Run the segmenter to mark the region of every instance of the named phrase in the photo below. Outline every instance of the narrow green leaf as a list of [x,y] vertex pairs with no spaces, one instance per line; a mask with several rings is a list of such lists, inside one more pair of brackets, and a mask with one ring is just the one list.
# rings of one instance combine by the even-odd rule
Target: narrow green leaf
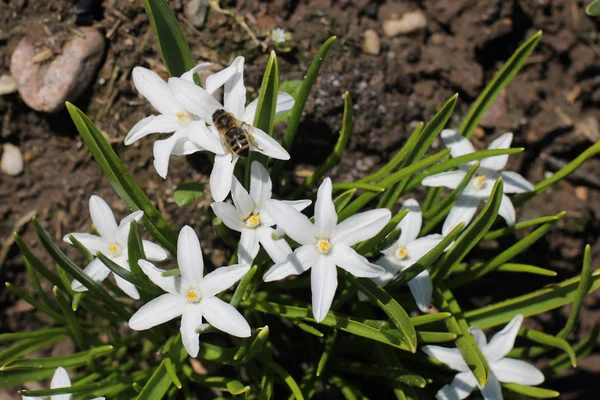
[[478,97],[470,109],[461,126],[460,131],[463,136],[469,139],[481,119],[489,108],[494,102],[500,93],[508,84],[521,68],[531,53],[537,45],[542,35],[542,31],[539,31],[521,45],[515,52]]
[[49,368],[54,369],[60,366],[67,368],[72,368],[84,365],[90,361],[110,353],[114,351],[114,347],[110,345],[98,347],[85,351],[68,355],[62,356],[34,359],[29,359],[13,360],[6,363],[0,367],[0,371],[8,371],[26,369],[45,369]]
[[297,327],[306,332],[310,334],[320,338],[324,337],[323,333],[312,326],[301,321],[292,321]]
[[28,258],[24,255],[24,261],[27,272],[34,289],[34,293],[37,293],[38,297],[39,297],[41,302],[50,308],[53,308],[53,304],[45,292],[40,282],[34,266]]
[[411,323],[416,327],[442,321],[450,317],[452,313],[444,312],[438,312],[436,313],[419,315],[411,318]]
[[[589,335],[574,346],[573,349],[575,352],[577,360],[580,360],[587,356],[596,348],[596,344],[600,333],[600,323],[596,323],[592,331]],[[572,368],[572,364],[567,354],[561,354],[561,355],[550,361],[547,367],[543,371],[544,375],[548,378],[552,377],[568,368]]]
[[67,328],[46,328],[34,331],[28,332],[24,332],[8,333],[0,334],[0,343],[4,343],[9,342],[27,339],[39,339],[52,336],[59,335],[64,335],[69,332]]
[[32,306],[37,310],[42,312],[46,314],[55,320],[60,322],[64,321],[64,316],[57,312],[53,309],[35,299],[35,298],[19,288],[18,288],[7,282],[4,284],[9,291],[28,303]]
[[577,367],[577,362],[575,353],[569,344],[566,340],[532,329],[522,327],[518,332],[519,336],[523,337],[542,345],[551,347],[559,349],[564,351],[568,355],[572,365],[574,368]]
[[512,226],[508,226],[500,229],[488,232],[481,240],[489,240],[496,239],[503,236],[508,235],[518,230],[524,229],[545,223],[557,220],[561,218],[565,215],[565,212],[562,212],[554,216],[549,216],[537,218],[526,221],[521,222],[516,224]]
[[511,391],[538,399],[542,399],[555,398],[560,396],[559,392],[553,390],[536,387],[522,385],[514,383],[502,383],[503,387]]
[[391,219],[386,225],[378,234],[371,238],[358,244],[355,249],[358,253],[364,256],[365,255],[370,252],[378,246],[392,231],[398,227],[398,225],[407,214],[408,214],[409,210],[407,209],[402,209],[395,215]]
[[55,371],[48,369],[46,370],[38,370],[16,371],[3,372],[0,376],[0,388],[12,387],[17,386],[21,386],[27,382],[36,382],[45,380],[52,377]]
[[94,255],[79,241],[73,235],[69,234],[68,236],[70,241],[71,241],[73,247],[77,249],[79,253],[83,256],[88,263],[89,263],[94,260]]
[[595,17],[600,16],[600,0],[595,0],[586,7],[586,13],[591,16]]
[[261,380],[259,398],[261,400],[269,400],[272,398],[274,389],[274,374],[271,370],[267,370],[264,374]]
[[137,397],[138,400],[162,400],[173,383],[172,377],[168,374],[166,364],[168,359],[166,357],[156,368],[148,381],[147,381],[142,390]]
[[57,274],[51,271],[47,268],[44,265],[40,260],[35,257],[18,233],[14,233],[15,242],[19,249],[25,260],[29,262],[33,267],[36,270],[45,278],[55,286],[61,287],[62,283],[60,279]]
[[249,269],[249,270],[246,274],[242,279],[236,289],[230,301],[230,303],[233,307],[237,308],[238,305],[252,280],[258,269],[256,265]]
[[141,279],[146,282],[150,282],[149,281],[145,273],[141,269],[138,264],[139,260],[147,260],[146,255],[144,250],[143,241],[136,221],[131,221],[127,244],[128,252],[128,263],[131,269],[131,273],[136,277]]
[[[531,274],[544,276],[548,276],[552,277],[558,275],[555,271],[531,265],[525,264],[510,263],[506,263],[499,266],[496,271],[500,272],[523,273],[527,273]],[[473,265],[468,265],[465,263],[461,263],[453,268],[453,273],[461,273],[468,272],[479,269],[484,263],[477,263]]]
[[4,364],[21,356],[32,353],[37,350],[53,344],[66,338],[68,336],[64,334],[58,334],[55,336],[40,338],[34,338],[22,340],[13,344],[13,345],[0,351],[0,364]]
[[368,400],[368,397],[364,396],[358,388],[350,382],[346,381],[342,377],[335,375],[329,376],[329,382],[340,389],[341,393],[346,400]]
[[374,192],[378,192],[380,193],[385,191],[385,188],[375,185],[356,182],[339,182],[341,183],[336,183],[332,185],[333,191],[345,190],[350,189],[357,189]]
[[53,293],[58,302],[61,309],[65,318],[65,322],[77,344],[80,349],[86,348],[84,337],[78,320],[74,312],[71,308],[71,305],[69,300],[63,292],[56,286],[54,286]]
[[345,207],[350,201],[355,193],[356,193],[357,189],[349,189],[339,195],[333,200],[336,211],[339,214]]
[[347,373],[365,376],[383,377],[401,382],[407,385],[422,388],[426,387],[426,382],[424,378],[410,371],[400,368],[390,367],[372,366],[356,362],[345,360],[341,360],[336,363],[336,369]]
[[169,358],[165,358],[164,361],[165,362],[164,366],[167,373],[173,383],[178,389],[182,389],[182,384],[176,373],[175,368],[171,359]]
[[331,356],[333,352],[337,336],[338,331],[334,329],[333,333],[326,338],[325,342],[325,346],[322,354],[317,365],[316,376],[321,376],[321,375]]
[[100,260],[106,266],[114,273],[135,286],[138,289],[146,292],[151,294],[158,295],[163,292],[155,286],[142,279],[142,276],[136,276],[131,272],[120,266],[100,252],[98,252],[97,256]]
[[[241,362],[246,363],[256,357],[261,353],[265,346],[269,336],[269,326],[265,326],[257,329],[255,337],[252,339],[247,341],[249,345],[247,347],[243,346],[238,351],[234,356],[235,361],[241,360]],[[240,351],[243,347],[245,351]]]
[[269,359],[265,364],[267,368],[274,372],[274,374],[279,376],[286,384],[290,389],[293,394],[297,400],[303,400],[304,398],[303,394],[300,388],[294,378],[282,367],[277,363]]
[[197,182],[181,182],[177,187],[173,193],[173,198],[178,206],[183,206],[191,203],[194,201],[204,197],[205,195],[205,183]]
[[455,333],[445,332],[435,332],[421,331],[417,331],[417,337],[420,343],[442,343],[457,340],[455,339],[459,336]]
[[273,132],[273,122],[274,122],[279,86],[279,71],[278,60],[275,51],[271,51],[265,70],[259,94],[255,117],[254,116],[253,126],[257,127],[272,136]]

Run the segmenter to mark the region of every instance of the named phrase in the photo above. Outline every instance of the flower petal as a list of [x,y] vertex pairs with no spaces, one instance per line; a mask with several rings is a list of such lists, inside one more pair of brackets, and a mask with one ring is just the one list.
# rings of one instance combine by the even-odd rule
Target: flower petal
[[426,345],[421,348],[423,352],[445,364],[450,368],[454,370],[461,371],[470,371],[468,365],[467,365],[458,349],[454,348],[449,348],[438,346],[430,345]]
[[245,107],[242,117],[240,120],[250,125],[252,125],[254,121],[259,100],[259,96]]
[[383,274],[386,271],[381,267],[371,263],[364,257],[358,254],[354,249],[343,243],[336,243],[332,248],[331,252],[328,257],[333,263],[356,277],[375,278]]
[[191,227],[186,225],[181,230],[178,237],[177,250],[177,261],[180,271],[182,279],[195,286],[199,284],[203,277],[203,256],[198,238],[195,232]]
[[147,240],[142,240],[143,248],[145,254],[147,259],[153,261],[162,261],[168,258],[168,254],[167,251],[157,244]]
[[186,304],[183,310],[182,314],[180,330],[183,345],[190,356],[194,358],[197,357],[199,350],[199,334],[196,329],[202,324],[202,308],[200,304]]
[[70,234],[94,255],[98,252],[105,252],[110,244],[108,241],[99,236],[87,233],[71,233],[64,236],[63,241],[73,246],[73,244],[69,238]]
[[285,92],[278,92],[276,107],[275,115],[279,115],[283,113],[291,110],[294,105],[295,101],[293,97],[289,94]]
[[178,113],[184,111],[178,103],[169,86],[158,74],[148,69],[141,67],[135,67],[133,70],[132,75],[135,87],[161,114],[174,116]]
[[480,388],[481,393],[484,399],[485,400],[503,400],[503,398],[500,384],[496,376],[492,373],[491,373],[488,380],[486,385],[484,388]]
[[223,155],[216,155],[215,158],[213,168],[210,177],[210,187],[213,198],[216,201],[224,201],[231,189],[235,165],[240,157],[232,158],[232,154],[225,154]]
[[135,285],[119,276],[116,274],[114,274],[115,280],[118,287],[127,295],[132,298],[136,300],[138,300],[140,297],[139,293]]
[[195,120],[190,123],[180,130],[186,138],[198,147],[216,154],[224,154],[223,146],[218,138],[218,136],[214,135],[210,128],[206,126],[205,120]]
[[432,234],[418,239],[408,244],[406,248],[408,255],[407,259],[410,265],[409,266],[417,262],[420,258],[426,254],[438,244],[443,240],[444,236],[440,234]]
[[251,334],[251,329],[248,323],[245,319],[234,307],[227,303],[216,297],[204,298],[201,303],[203,315],[208,323],[217,329],[237,337],[249,337]]
[[[103,281],[110,274],[111,270],[107,267],[97,258],[96,258],[90,262],[90,264],[82,271],[87,275],[93,280],[98,283]],[[73,280],[71,287],[73,291],[81,292],[89,290],[82,284],[78,280]]]
[[205,85],[207,93],[213,94],[218,89],[224,85],[228,80],[230,80],[237,71],[235,66],[232,65],[223,69],[220,71],[210,75],[206,79]]
[[500,382],[508,382],[531,386],[543,383],[545,379],[543,374],[539,369],[525,361],[507,358],[505,358],[489,364],[494,374]]
[[235,207],[229,203],[221,202],[215,202],[211,204],[211,207],[216,216],[221,219],[226,226],[233,230],[240,232],[244,229],[244,225],[240,219],[237,211]]
[[476,379],[472,372],[467,371],[456,374],[451,383],[442,387],[436,394],[436,400],[461,400],[467,398],[477,385]]
[[511,226],[516,223],[516,212],[514,207],[510,199],[505,195],[503,195],[498,213],[501,216],[505,219],[507,225]]
[[[301,211],[308,207],[313,202],[310,200],[277,200],[282,203],[286,204],[298,211]],[[261,225],[267,226],[271,226],[275,225],[275,221],[271,217],[264,205],[260,212],[261,220]],[[284,235],[281,232],[281,235],[276,235],[279,236]]]
[[467,172],[461,170],[457,170],[453,171],[444,172],[430,176],[426,177],[421,183],[422,185],[432,187],[447,187],[453,189],[457,187],[464,178]]
[[262,210],[267,200],[271,199],[272,193],[272,182],[266,169],[260,162],[254,161],[251,166],[250,185],[250,197],[256,206],[256,210]]
[[139,260],[138,264],[143,271],[153,283],[165,291],[170,293],[174,295],[180,294],[184,290],[183,285],[182,278],[178,276],[162,276],[162,272],[163,273],[167,271],[160,269],[156,267],[151,263],[145,260]]
[[235,72],[231,78],[224,82],[224,109],[233,114],[236,118],[241,119],[243,116],[246,100],[246,89],[244,85],[243,75],[244,69],[244,57],[239,56],[232,62],[231,67],[235,67]]
[[382,267],[385,271],[382,275],[377,277],[371,279],[380,286],[385,287],[394,277],[401,269],[399,264],[397,263],[393,257],[383,256],[373,263]]
[[318,255],[314,246],[314,245],[300,246],[292,253],[287,256],[285,260],[279,261],[264,274],[263,279],[266,282],[276,281],[281,280],[291,275],[299,275],[306,271],[315,265],[317,262]]
[[171,320],[181,315],[182,315],[184,308],[187,303],[185,298],[173,295],[174,294],[166,293],[152,300],[148,303],[144,305],[133,315],[129,321],[130,328],[137,331],[146,330]]
[[[503,155],[499,156],[491,157],[481,160],[480,167],[493,170],[498,171],[504,168],[508,160],[508,155]],[[488,148],[489,150],[498,149],[508,149],[512,143],[513,137],[512,133],[509,132],[502,135],[497,138],[490,144]]]
[[442,234],[446,235],[460,223],[464,221],[465,226],[469,224],[476,212],[480,199],[475,196],[464,194],[460,195],[452,209],[450,211],[444,222],[442,229]]
[[168,84],[178,103],[189,112],[196,115],[205,121],[211,123],[213,113],[219,109],[223,109],[223,106],[208,92],[194,83],[183,79],[171,77],[169,80]]
[[275,222],[279,228],[283,230],[287,235],[295,241],[303,245],[311,245],[316,242],[315,235],[315,228],[308,218],[306,216],[289,205],[276,200],[269,200],[266,204],[266,208],[269,215]]
[[148,135],[155,133],[168,133],[173,132],[181,128],[181,124],[179,120],[176,116],[166,115],[160,115],[156,116],[150,116],[143,119],[133,126],[123,141],[125,145],[130,145]]
[[[342,243],[350,246],[373,237],[379,233],[384,228],[391,218],[391,212],[387,209],[375,209],[353,215],[340,223],[337,227],[335,233],[332,238],[332,243]],[[333,209],[333,212],[337,219],[337,215]]]
[[253,127],[252,130],[253,140],[250,144],[250,150],[252,151],[259,152],[265,155],[273,158],[282,160],[286,160],[290,159],[290,155],[277,141],[259,128]]
[[218,268],[208,274],[200,281],[199,286],[202,292],[203,298],[213,297],[232,286],[246,274],[250,270],[250,265],[246,264],[236,264],[231,266]]
[[464,155],[474,153],[475,151],[470,141],[462,136],[456,130],[446,129],[441,132],[441,137],[446,147],[451,148],[451,156],[454,158]]
[[143,211],[136,211],[123,218],[121,221],[118,228],[118,233],[117,238],[118,242],[122,244],[126,244],[128,239],[131,226],[131,221],[136,221],[136,223],[140,221],[144,214]]
[[241,234],[240,241],[238,247],[238,262],[245,264],[252,265],[253,262],[260,249],[259,242],[258,234],[256,229],[243,228]]
[[273,239],[274,230],[268,226],[264,226],[257,229],[256,230],[258,237],[260,243],[270,257],[275,263],[279,263],[285,260],[288,255],[292,253],[292,249],[284,238],[276,239],[278,240]]
[[533,191],[535,188],[533,184],[526,180],[523,176],[516,172],[510,171],[504,171],[499,174],[502,176],[504,185],[503,184],[504,193],[521,193]]
[[[68,374],[66,370],[62,367],[58,367],[55,372],[52,379],[50,386],[51,389],[55,389],[71,387],[71,382]],[[51,400],[72,400],[72,394],[68,393],[66,394],[51,395]],[[42,399],[45,397],[29,397],[35,399]],[[25,399],[28,397],[24,396],[22,397]]]
[[194,82],[194,78],[195,74],[203,70],[210,68],[212,65],[212,63],[201,63],[183,74],[182,74],[180,78],[191,82]]
[[419,309],[423,312],[427,312],[430,308],[432,293],[432,281],[427,270],[425,270],[419,274],[414,278],[407,283],[411,292]]
[[470,334],[474,337],[475,341],[480,349],[482,349],[487,345],[487,341],[486,337],[484,333],[481,329],[476,326],[472,326],[468,329],[470,333]]
[[200,151],[204,151],[205,149],[197,144],[193,142],[188,138],[186,138],[177,142],[173,149],[171,154],[174,155],[179,156],[192,154]]
[[[317,238],[333,239],[336,232],[336,227],[338,218],[332,198],[332,184],[330,178],[326,178],[321,184],[318,190],[314,213],[314,221],[315,234]],[[346,229],[343,233],[347,233]]]
[[249,193],[245,189],[242,185],[237,179],[234,176],[231,189],[231,196],[240,220],[244,221],[251,215],[254,210],[255,206],[253,201]]
[[316,263],[312,268],[311,275],[312,307],[313,316],[317,322],[321,322],[327,314],[331,306],[337,287],[337,269],[329,257],[321,255],[317,258]]
[[483,352],[487,360],[492,363],[501,359],[514,347],[515,339],[523,321],[523,314],[518,314],[500,331],[491,339],[487,346],[482,349]]
[[112,241],[116,240],[117,238],[118,227],[113,213],[111,209],[105,201],[100,197],[96,195],[91,195],[89,202],[89,209],[93,224],[95,228],[102,237],[107,240]]
[[158,140],[154,142],[153,150],[154,160],[154,166],[158,174],[165,180],[168,172],[170,157],[173,153],[174,149],[178,143],[186,140],[183,132],[177,131],[169,138],[162,140]]
[[418,202],[414,199],[411,198],[404,201],[400,210],[408,209],[409,211],[407,215],[401,220],[397,227],[401,229],[401,235],[398,241],[401,246],[405,247],[407,244],[416,240],[420,232],[422,224],[422,213]]

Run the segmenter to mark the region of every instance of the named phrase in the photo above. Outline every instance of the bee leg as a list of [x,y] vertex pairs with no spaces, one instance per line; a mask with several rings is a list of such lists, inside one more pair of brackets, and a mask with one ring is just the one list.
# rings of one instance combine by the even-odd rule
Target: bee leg
[[256,145],[255,140],[253,135],[248,134],[248,139],[250,143],[260,151],[264,151],[265,150]]

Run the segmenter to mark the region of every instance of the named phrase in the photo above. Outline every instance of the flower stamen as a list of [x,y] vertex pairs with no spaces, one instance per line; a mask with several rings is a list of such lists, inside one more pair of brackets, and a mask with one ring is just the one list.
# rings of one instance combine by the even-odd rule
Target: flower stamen
[[113,243],[109,245],[109,253],[110,251],[111,255],[116,256],[120,255],[121,251],[120,247],[117,244]]
[[200,291],[196,289],[192,288],[191,288],[187,291],[186,296],[188,303],[197,303],[200,301],[202,297]]
[[331,248],[331,243],[329,240],[325,239],[320,239],[322,240],[318,240],[317,244],[317,248],[320,253],[323,254],[327,254],[330,252]]
[[475,189],[480,189],[484,186],[486,178],[485,176],[481,175],[482,176],[478,176],[472,179],[471,184]]
[[254,215],[252,215],[249,217],[244,221],[244,225],[246,228],[253,229],[257,228],[260,224],[260,215],[258,214]]

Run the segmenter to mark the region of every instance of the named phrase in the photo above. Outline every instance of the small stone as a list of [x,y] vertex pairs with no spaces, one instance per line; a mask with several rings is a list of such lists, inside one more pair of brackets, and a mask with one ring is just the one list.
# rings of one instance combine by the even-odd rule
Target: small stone
[[23,170],[24,166],[22,153],[19,148],[9,143],[5,143],[2,147],[3,148],[2,157],[0,161],[0,170],[8,175],[15,176],[19,175]]
[[380,39],[376,31],[369,29],[364,32],[363,51],[368,54],[378,55],[380,52]]
[[184,6],[184,14],[187,19],[191,22],[194,27],[201,29],[205,24],[208,11],[208,3],[204,0],[188,0]]
[[0,77],[0,95],[4,95],[16,92],[18,89],[18,84],[14,77],[11,76],[11,75],[5,74],[1,76]]
[[575,195],[578,199],[583,201],[587,201],[589,197],[589,191],[587,187],[583,186],[579,186],[575,187]]
[[38,52],[32,43],[26,38],[20,41],[11,57],[11,73],[18,83],[18,90],[25,103],[34,110],[51,113],[59,111],[64,107],[66,101],[75,101],[85,90],[91,82],[103,56],[105,44],[104,36],[97,29],[89,27],[78,28],[79,34],[63,46],[62,53],[50,61],[42,64],[36,64],[32,59]]
[[427,20],[425,14],[421,11],[416,11],[404,13],[401,18],[397,20],[390,19],[383,22],[383,30],[386,36],[390,37],[394,37],[401,34],[407,34],[418,30],[423,29],[427,26]]

